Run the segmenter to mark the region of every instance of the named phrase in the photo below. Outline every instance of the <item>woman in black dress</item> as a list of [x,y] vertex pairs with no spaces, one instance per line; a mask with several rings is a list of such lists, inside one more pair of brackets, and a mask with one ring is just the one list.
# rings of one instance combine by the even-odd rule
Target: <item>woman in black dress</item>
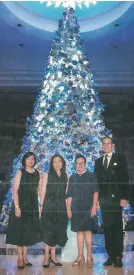
[[93,266],[92,249],[92,231],[94,228],[95,220],[94,216],[96,215],[98,198],[98,186],[95,179],[94,174],[86,170],[86,160],[84,156],[81,155],[76,157],[75,161],[76,163],[76,174],[72,175],[69,180],[68,189],[66,196],[67,200],[67,210],[68,216],[71,220],[71,230],[77,233],[77,241],[78,253],[78,257],[73,264],[73,266],[77,266],[81,264],[85,261],[83,253],[84,251],[84,241],[86,242],[87,252],[87,267],[91,268]]
[[22,157],[22,164],[24,168],[18,171],[15,176],[13,186],[13,202],[9,218],[8,230],[7,231],[6,243],[10,244],[17,245],[18,257],[18,269],[22,269],[26,266],[33,266],[28,261],[26,257],[27,250],[27,246],[35,244],[37,241],[37,237],[39,230],[39,221],[38,198],[38,188],[39,184],[40,176],[38,171],[34,169],[34,167],[36,160],[34,153],[28,152]]
[[[64,247],[67,241],[67,232],[66,234],[68,220],[66,208],[66,203],[65,196],[67,185],[66,164],[62,156],[58,155],[54,155],[51,160],[50,165],[50,169],[48,174],[44,175],[44,178],[42,182],[42,187],[40,191],[40,212],[41,218],[40,222],[41,226],[41,239],[45,244],[45,256],[43,266],[45,268],[49,267],[50,261],[54,263],[57,266],[63,266],[59,262],[56,257],[56,245]],[[51,257],[50,255],[51,252]]]

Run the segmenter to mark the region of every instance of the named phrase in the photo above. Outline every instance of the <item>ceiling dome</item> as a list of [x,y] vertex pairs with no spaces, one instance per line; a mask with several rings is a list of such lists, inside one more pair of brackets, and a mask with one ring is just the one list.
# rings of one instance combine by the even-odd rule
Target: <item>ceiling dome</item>
[[[58,25],[58,21],[61,17],[64,9],[61,7],[55,8],[54,5],[47,8],[46,4],[38,2],[21,2],[19,1],[15,2],[12,1],[8,2],[3,2],[6,7],[15,15],[19,18],[27,23],[32,26],[39,29],[50,32],[54,32]],[[76,8],[76,16],[78,17],[81,29],[81,32],[85,32],[92,31],[99,29],[111,23],[117,19],[125,13],[134,2],[126,1],[119,2],[117,1],[108,1],[106,2],[99,2],[95,5],[90,5],[90,8],[83,7],[82,9]]]

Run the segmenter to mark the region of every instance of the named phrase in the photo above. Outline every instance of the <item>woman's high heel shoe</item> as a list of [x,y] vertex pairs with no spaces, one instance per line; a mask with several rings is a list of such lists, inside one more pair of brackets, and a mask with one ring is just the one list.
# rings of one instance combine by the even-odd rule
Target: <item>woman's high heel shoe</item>
[[50,257],[50,262],[52,262],[55,266],[59,266],[59,267],[63,265],[59,262],[58,263],[54,262]]
[[[17,267],[19,269],[24,269],[25,267],[24,263],[23,260],[18,260]],[[23,263],[23,264],[20,265],[19,263]]]
[[28,262],[23,264],[27,267],[31,267],[32,265],[32,263]]
[[72,266],[78,266],[84,264],[85,262],[84,256],[78,256],[78,258],[73,262]]
[[89,268],[92,268],[93,266],[93,258],[92,257],[88,257],[87,260],[86,266]]
[[48,263],[49,264],[43,264],[43,268],[49,268],[50,263],[50,259]]

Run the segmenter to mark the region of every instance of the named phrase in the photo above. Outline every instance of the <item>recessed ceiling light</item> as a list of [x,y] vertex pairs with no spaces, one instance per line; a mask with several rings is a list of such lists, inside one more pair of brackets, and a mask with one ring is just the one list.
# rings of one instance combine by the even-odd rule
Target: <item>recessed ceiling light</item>
[[22,27],[22,24],[17,24],[18,27]]
[[113,45],[114,50],[115,49],[118,48],[118,45],[114,44],[116,45]]
[[117,24],[114,24],[115,27],[119,27],[119,23],[115,23]]
[[23,44],[19,44],[20,47],[23,47],[25,45]]

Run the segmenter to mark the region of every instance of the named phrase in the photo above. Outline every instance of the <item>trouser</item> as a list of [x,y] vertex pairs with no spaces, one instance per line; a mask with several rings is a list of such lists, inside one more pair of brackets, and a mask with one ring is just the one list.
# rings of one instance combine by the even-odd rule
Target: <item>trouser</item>
[[106,251],[109,257],[110,257],[113,259],[117,258],[118,257],[122,257],[123,251],[123,226],[122,211],[122,207],[120,207],[120,200],[117,198],[116,200],[108,197],[106,198],[102,198],[100,199],[100,203],[102,218],[103,225],[104,231],[105,243]]
[[[114,259],[117,257],[122,257],[123,251],[123,228],[122,213],[120,213],[120,218],[119,220],[115,219],[115,222],[106,226],[104,224],[104,229],[105,245],[108,256]],[[119,213],[118,214],[119,216]]]

